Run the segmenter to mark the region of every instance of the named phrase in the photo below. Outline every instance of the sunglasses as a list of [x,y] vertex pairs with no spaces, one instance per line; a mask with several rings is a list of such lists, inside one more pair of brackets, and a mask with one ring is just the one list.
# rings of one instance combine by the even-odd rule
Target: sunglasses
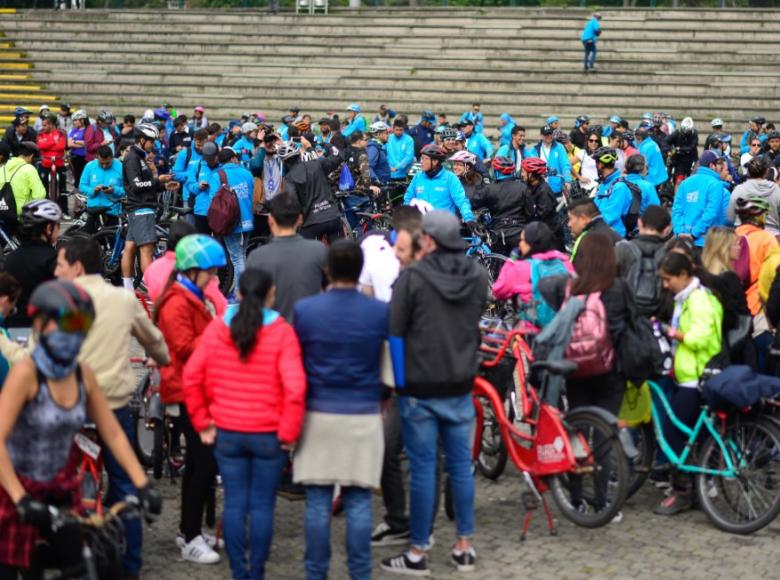
[[[80,332],[86,334],[91,327],[94,321],[94,315],[83,312],[73,311],[65,314],[57,318],[49,318],[55,320],[59,329],[64,332],[69,333],[75,333]],[[31,304],[28,308],[28,316],[34,317],[39,311]]]
[[591,143],[597,143],[600,141],[597,139],[589,139],[588,142]]
[[753,147],[757,147],[760,146],[760,143],[751,143],[752,148]]

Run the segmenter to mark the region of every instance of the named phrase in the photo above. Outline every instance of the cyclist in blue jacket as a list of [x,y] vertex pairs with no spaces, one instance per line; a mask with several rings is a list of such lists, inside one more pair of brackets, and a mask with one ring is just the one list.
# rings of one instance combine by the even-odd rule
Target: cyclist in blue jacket
[[595,12],[585,26],[581,34],[581,39],[584,49],[584,71],[594,70],[597,50],[596,49],[596,44],[601,31],[600,21],[602,17],[600,13]]
[[591,156],[595,160],[599,178],[599,186],[594,200],[605,223],[611,227],[621,237],[626,237],[626,229],[622,218],[628,214],[634,197],[629,187],[622,181],[621,176],[615,165],[618,158],[616,151],[612,148],[601,147]]
[[643,155],[646,161],[647,167],[647,180],[656,188],[668,180],[668,175],[666,165],[660,149],[657,143],[651,138],[647,129],[640,127],[635,132],[635,139],[638,146],[639,153]]
[[500,130],[500,145],[503,146],[509,144],[512,139],[512,132],[515,126],[517,125],[515,120],[507,113],[502,113],[499,118],[501,123]]
[[474,131],[477,133],[482,133],[484,120],[483,114],[481,111],[481,103],[472,103],[472,110],[464,112],[460,117],[459,124],[463,124],[467,121],[472,121],[474,125]]
[[542,138],[537,144],[529,148],[529,157],[534,157],[542,159],[546,163],[547,169],[547,181],[553,193],[559,198],[564,188],[564,184],[570,184],[572,179],[571,174],[571,164],[567,153],[564,147],[559,143],[553,139],[554,130],[549,125],[545,125],[539,130]]
[[366,147],[369,165],[370,176],[373,184],[385,184],[389,182],[391,177],[391,170],[385,145],[388,139],[389,127],[382,120],[372,124],[369,130],[371,139]]
[[190,166],[185,187],[185,194],[188,198],[193,211],[193,222],[199,234],[211,234],[207,221],[207,215],[211,200],[216,193],[211,191],[211,179],[219,164],[217,158],[219,149],[215,143],[209,141],[202,146],[202,158]]
[[346,113],[347,123],[341,128],[341,133],[346,139],[355,132],[358,131],[365,133],[367,129],[366,121],[363,116],[360,115],[361,107],[356,103],[351,103],[346,109]]
[[[125,195],[122,172],[122,163],[114,157],[110,147],[103,145],[97,150],[95,159],[87,163],[82,173],[78,188],[87,198],[87,210],[109,208],[104,220],[107,225],[117,223],[117,217],[122,213],[121,202]],[[84,229],[89,232],[96,232],[98,217],[94,214],[90,214]]]
[[682,182],[675,195],[672,211],[672,225],[675,235],[690,237],[696,246],[704,247],[706,232],[712,227],[720,222],[723,209],[723,201],[724,191],[719,171],[720,156],[712,151],[704,151],[700,157],[699,166],[695,173]]
[[243,167],[248,167],[250,161],[255,151],[255,140],[258,135],[258,125],[252,122],[244,122],[241,127],[242,136],[230,146],[236,153]]
[[474,122],[470,120],[466,120],[462,125],[462,129],[466,137],[466,149],[477,156],[480,160],[488,160],[492,157],[494,150],[493,146],[487,138],[483,134],[475,132]]
[[406,133],[406,127],[403,119],[395,119],[392,132],[389,136],[386,146],[388,162],[391,167],[391,179],[405,179],[408,175],[410,169],[415,160],[415,148],[414,139]]

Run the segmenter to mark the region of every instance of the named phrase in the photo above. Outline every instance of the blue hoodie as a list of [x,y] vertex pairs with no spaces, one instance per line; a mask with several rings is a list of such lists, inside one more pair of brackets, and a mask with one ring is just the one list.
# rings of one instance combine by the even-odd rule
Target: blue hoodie
[[[216,189],[212,194],[211,187],[211,178],[215,170],[209,167],[205,160],[201,159],[197,163],[190,165],[190,170],[187,175],[187,180],[185,186],[185,192],[186,198],[190,200],[195,215],[202,216],[206,216],[210,205],[211,200],[216,193]],[[209,184],[209,188],[205,190],[200,189],[200,182],[204,182]]]
[[425,172],[421,171],[414,176],[405,193],[403,203],[408,206],[413,199],[421,199],[431,204],[434,209],[449,211],[456,214],[459,210],[463,222],[475,221],[471,206],[463,187],[456,175],[450,171],[442,168],[437,175],[431,179]]
[[403,133],[400,138],[390,133],[386,147],[388,162],[391,168],[396,168],[396,171],[392,172],[391,177],[395,179],[401,179],[407,177],[409,170],[414,162],[415,158],[415,151],[414,140],[410,135]]
[[647,168],[647,179],[653,186],[657,187],[668,180],[668,175],[665,163],[660,149],[654,140],[647,136],[638,147],[639,153],[645,157]]
[[616,183],[621,177],[620,172],[616,170],[599,184],[596,196],[594,200],[601,214],[604,221],[608,225],[623,238],[626,234],[626,230],[621,218],[628,214],[633,198],[630,188],[624,183]]
[[371,181],[385,184],[389,182],[391,177],[390,166],[388,162],[388,156],[384,145],[376,139],[372,139],[367,145],[366,149],[368,158]]
[[507,113],[502,113],[499,118],[506,123],[500,128],[500,145],[508,145],[511,141],[511,132],[516,125],[515,120]]
[[366,132],[366,121],[362,116],[358,114],[344,127],[342,128],[341,132],[344,137],[347,138],[353,133],[358,130],[364,133]]
[[[172,170],[175,180],[183,184],[186,183],[187,176],[192,166],[197,164],[202,159],[202,155],[195,147],[194,143],[188,148],[182,149],[177,155]],[[186,160],[189,154],[189,161]]]
[[586,24],[581,34],[581,42],[587,42],[591,41],[595,43],[597,42],[598,38],[597,32],[601,29],[599,20],[593,16]]
[[548,155],[544,154],[541,141],[527,150],[529,157],[538,157],[544,160],[547,164],[548,171],[547,182],[554,194],[558,195],[562,192],[564,182],[571,183],[571,164],[565,149],[559,142],[553,141]]
[[705,236],[708,230],[722,221],[724,189],[719,175],[707,167],[699,167],[693,175],[682,181],[675,195],[672,211],[672,223],[673,231],[676,235],[689,234],[694,238],[695,245],[702,247],[705,241]]
[[248,167],[250,161],[254,153],[255,146],[253,141],[249,139],[243,134],[231,147],[237,154],[243,167]]
[[658,196],[656,188],[640,174],[633,173],[624,175],[625,180],[637,185],[640,189],[641,193],[641,201],[640,214],[643,214],[646,209],[649,205],[661,205],[659,196]]
[[240,165],[233,163],[227,163],[212,171],[209,181],[209,206],[221,185],[219,170],[224,170],[229,186],[236,192],[240,208],[240,217],[239,222],[233,231],[234,234],[252,231],[254,227],[253,205],[254,179],[251,173]]
[[482,133],[483,131],[484,118],[482,112],[475,113],[472,111],[465,111],[461,116],[459,120],[461,124],[465,122],[471,120],[474,124],[474,133]]
[[[750,140],[757,135],[751,129],[747,129],[743,134],[740,143],[740,153],[743,154],[749,152],[749,146]],[[762,132],[758,137],[762,145],[762,147],[767,138],[767,134]]]
[[[85,165],[78,188],[87,198],[87,209],[112,207],[108,214],[113,215],[120,215],[121,209],[119,202],[125,195],[123,184],[123,176],[122,163],[117,159],[112,159],[112,164],[107,170],[101,167],[99,162],[96,158]],[[113,188],[113,192],[110,196],[102,192],[95,193],[95,187],[100,185]]]
[[482,134],[475,131],[467,138],[466,147],[468,151],[474,154],[482,160],[486,160],[491,158],[494,150],[493,146],[487,138]]

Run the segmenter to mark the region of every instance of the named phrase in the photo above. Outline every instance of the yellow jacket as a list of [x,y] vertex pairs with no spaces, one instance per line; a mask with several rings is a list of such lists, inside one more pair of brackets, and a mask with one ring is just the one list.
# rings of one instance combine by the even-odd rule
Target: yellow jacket
[[33,200],[42,199],[46,198],[46,191],[35,167],[29,164],[22,158],[16,157],[9,160],[5,165],[0,168],[0,188],[10,179],[17,207],[17,215],[21,215],[22,206]]
[[767,302],[771,286],[774,281],[778,267],[780,267],[780,247],[776,247],[768,252],[760,269],[758,283],[759,293],[762,303]]

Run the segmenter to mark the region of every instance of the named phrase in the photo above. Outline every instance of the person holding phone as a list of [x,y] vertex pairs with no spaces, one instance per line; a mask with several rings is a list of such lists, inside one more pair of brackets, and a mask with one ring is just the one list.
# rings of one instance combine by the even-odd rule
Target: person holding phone
[[102,212],[104,225],[116,225],[121,211],[121,201],[125,196],[122,175],[122,163],[114,157],[109,146],[102,146],[98,149],[96,158],[85,166],[79,185],[79,189],[87,198],[87,206],[88,216],[85,230],[91,234],[97,231],[99,216]]

